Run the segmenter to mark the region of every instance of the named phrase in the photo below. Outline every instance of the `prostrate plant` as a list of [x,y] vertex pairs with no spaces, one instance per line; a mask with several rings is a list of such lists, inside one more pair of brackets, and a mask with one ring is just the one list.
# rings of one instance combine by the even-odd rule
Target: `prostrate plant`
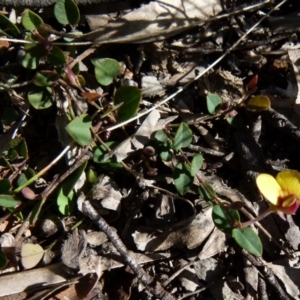
[[[29,71],[27,75],[28,79],[27,100],[35,110],[44,110],[56,105],[56,101],[60,100],[62,90],[66,91],[71,88],[79,90],[87,100],[88,104],[94,105],[99,111],[103,120],[107,117],[110,122],[120,120],[127,120],[136,114],[141,100],[141,90],[135,87],[121,87],[116,90],[112,103],[107,103],[102,107],[98,107],[92,103],[96,100],[91,98],[94,94],[83,90],[85,83],[84,77],[80,73],[78,63],[72,66],[74,52],[69,47],[68,52],[55,45],[51,33],[52,29],[41,17],[31,10],[25,10],[22,16],[21,24],[23,28],[17,26],[4,16],[0,14],[0,29],[9,37],[20,37],[21,33],[25,35],[25,39],[28,43],[24,45],[25,54],[20,60],[20,64]],[[18,177],[17,187],[13,187],[10,182],[4,179],[0,181],[0,205],[9,208],[12,212],[22,204],[18,193],[49,169],[45,168],[37,174],[29,168]],[[76,115],[70,104],[65,111],[68,125],[58,130],[66,131],[75,143],[82,148],[88,145],[92,142],[91,124],[93,119],[87,114]],[[74,0],[58,0],[54,6],[54,14],[58,22],[74,33],[80,20],[80,12]],[[90,61],[94,64],[95,78],[103,87],[109,85],[115,81],[116,77],[120,75],[120,63],[113,58],[94,58]],[[24,138],[16,138],[9,142],[9,147],[0,158],[0,165],[13,171],[12,163],[17,159],[29,160],[26,142]],[[77,179],[85,169],[83,164],[68,182],[62,183],[58,198],[59,210],[64,214],[70,214],[75,197],[72,189]],[[20,73],[7,76],[2,76],[1,80],[8,78],[6,82],[0,82],[0,86],[7,88],[16,83]],[[7,111],[3,116],[1,122],[8,124],[18,119],[18,114]],[[33,197],[28,194],[28,190],[24,190],[23,196],[28,199]],[[70,42],[70,37],[64,39]],[[97,95],[97,99],[103,95]]]

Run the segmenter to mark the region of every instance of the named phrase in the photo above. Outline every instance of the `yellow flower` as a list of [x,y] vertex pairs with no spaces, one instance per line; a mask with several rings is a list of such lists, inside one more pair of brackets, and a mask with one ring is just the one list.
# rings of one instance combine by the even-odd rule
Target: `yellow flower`
[[276,179],[272,176],[268,174],[260,174],[256,179],[256,183],[260,191],[266,199],[270,204],[270,208],[275,211],[280,212],[287,214],[294,214],[297,210],[299,206],[300,202],[300,173],[295,171],[283,171],[277,174]]

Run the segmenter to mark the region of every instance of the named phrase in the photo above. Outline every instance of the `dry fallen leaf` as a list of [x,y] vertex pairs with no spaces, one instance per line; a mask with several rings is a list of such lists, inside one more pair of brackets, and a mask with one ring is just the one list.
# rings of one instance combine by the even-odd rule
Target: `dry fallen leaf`
[[161,97],[165,95],[165,89],[158,80],[155,76],[143,76],[142,79],[142,88],[143,96],[147,98],[149,98],[157,96]]
[[117,185],[110,177],[106,176],[100,176],[95,183],[95,184],[91,192],[91,198],[94,200],[100,200],[101,204],[102,207],[106,209],[115,211],[119,212],[122,196]]
[[21,250],[21,260],[22,264],[25,269],[29,269],[34,267],[39,263],[42,258],[44,254],[44,252],[43,248],[39,245],[38,244],[26,243],[27,244],[23,244]]
[[211,217],[212,209],[210,208],[203,213],[199,213],[191,223],[187,226],[180,229],[169,232],[156,233],[147,231],[148,232],[136,231],[132,235],[135,243],[138,250],[143,251],[151,251],[149,252],[166,250],[172,247],[176,248],[180,248],[187,247],[188,249],[192,249],[200,245],[211,233],[214,227],[214,224]]
[[78,231],[76,228],[68,237],[68,239],[63,243],[62,250],[62,254],[61,258],[63,263],[68,269],[71,272],[77,273],[80,268],[80,260],[84,253],[87,245],[86,236],[85,231],[83,230]]
[[[300,49],[296,49],[292,50],[288,50],[288,54],[293,67],[294,72],[296,81],[296,86],[293,86],[293,91],[297,90],[296,91],[297,95],[296,94],[296,99],[292,99],[295,111],[298,115],[299,117],[300,115],[300,74],[300,68],[299,64],[300,54]],[[294,95],[292,96],[295,96],[295,92]]]
[[124,159],[132,152],[140,149],[144,147],[149,140],[152,133],[158,130],[163,129],[165,125],[174,120],[178,116],[173,116],[168,118],[159,120],[161,114],[155,108],[146,118],[140,127],[134,135],[128,138],[121,143],[109,153],[105,155],[105,160],[115,155],[118,162],[122,161]]
[[190,28],[200,25],[209,20],[209,18],[219,13],[222,9],[220,0],[184,0],[161,0],[159,1],[153,1],[148,4],[143,6],[108,24],[88,34],[84,35],[84,39],[93,40],[100,42],[116,42],[121,43],[134,42],[138,43],[143,42],[149,42],[161,40]]
[[221,252],[226,250],[227,246],[226,245],[226,235],[221,231],[215,227],[212,233],[209,237],[202,249],[199,255],[198,254],[199,259],[205,259],[213,256]]
[[1,285],[0,293],[0,297],[6,296],[11,298],[5,298],[7,299],[14,299],[12,295],[23,291],[28,290],[33,287],[42,287],[49,286],[61,283],[66,281],[66,273],[63,268],[61,264],[53,264],[42,268],[38,268],[30,270],[26,270],[21,272],[17,272],[6,274],[0,275],[0,287]]

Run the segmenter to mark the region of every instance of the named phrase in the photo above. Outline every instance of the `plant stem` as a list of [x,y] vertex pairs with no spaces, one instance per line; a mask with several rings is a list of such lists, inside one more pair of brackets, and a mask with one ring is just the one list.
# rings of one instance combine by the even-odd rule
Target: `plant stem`
[[268,215],[274,212],[273,210],[269,209],[267,210],[260,215],[255,218],[252,219],[246,222],[240,224],[242,228],[243,227],[246,227],[259,221],[266,217]]
[[14,193],[18,193],[19,192],[25,187],[29,185],[33,182],[38,178],[40,177],[45,173],[54,165],[59,161],[70,148],[71,146],[71,144],[67,145],[62,152],[48,165],[38,173],[23,184],[14,190]]

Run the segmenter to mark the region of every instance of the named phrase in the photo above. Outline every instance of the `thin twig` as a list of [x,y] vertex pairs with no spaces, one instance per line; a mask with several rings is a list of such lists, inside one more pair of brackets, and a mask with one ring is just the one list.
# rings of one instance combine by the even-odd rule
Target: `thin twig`
[[129,251],[119,237],[115,229],[109,226],[106,222],[97,212],[88,200],[83,203],[82,212],[90,218],[91,220],[97,224],[98,228],[106,234],[112,243],[125,260],[125,261],[135,273],[139,281],[145,285],[152,295],[159,299],[168,300],[174,300],[173,296],[166,291],[159,282],[155,282],[153,278],[146,273],[139,265],[131,251]]
[[130,119],[105,129],[107,131],[111,131],[121,127],[143,116],[148,114],[155,109],[166,103],[170,100],[172,99],[186,89],[194,82],[200,78],[219,63],[222,60],[238,45],[243,41],[246,36],[247,36],[259,25],[272,13],[285,3],[288,0],[284,0],[281,2],[273,8],[265,15],[254,25],[230,47],[226,50],[224,54],[222,55],[216,60],[207,68],[203,71],[198,74],[194,79],[178,89],[177,91],[160,102],[154,105],[149,109],[143,111],[134,117]]
[[261,258],[256,257],[244,250],[242,250],[242,254],[251,262],[251,264],[255,266],[264,277],[264,278],[268,283],[273,288],[276,293],[278,297],[277,299],[284,300],[290,300],[290,298],[282,288],[278,281],[277,280],[272,270],[265,265],[260,259]]

